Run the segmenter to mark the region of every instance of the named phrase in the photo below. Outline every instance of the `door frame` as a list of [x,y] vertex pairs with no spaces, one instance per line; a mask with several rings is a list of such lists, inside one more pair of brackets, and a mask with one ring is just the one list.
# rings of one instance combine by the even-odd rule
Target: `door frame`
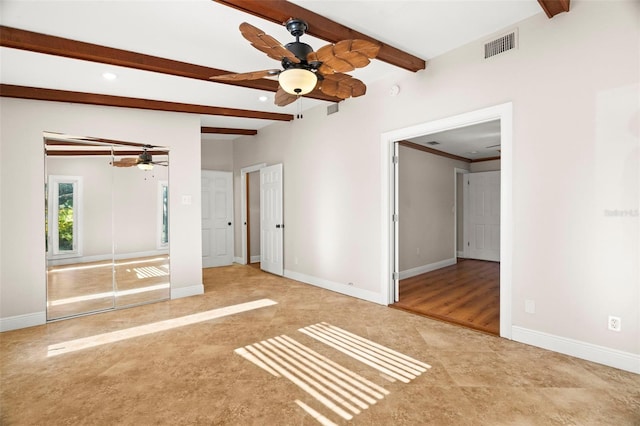
[[[470,170],[455,167],[454,170],[454,247],[454,258],[456,261],[459,256],[459,251],[457,246],[458,234],[458,227],[457,225],[459,217],[458,194],[458,175],[466,175],[470,173]],[[462,256],[467,258],[468,254],[467,246],[464,243],[466,241],[467,233],[467,226],[466,222],[468,203],[466,187],[463,181],[463,191],[462,195],[463,203],[463,210],[462,214],[463,218],[462,234],[463,238],[463,244]]]
[[247,265],[250,259],[247,259],[247,224],[249,220],[247,216],[247,206],[248,202],[247,197],[247,174],[254,172],[266,167],[267,163],[261,163],[246,167],[240,169],[240,188],[241,232],[241,245],[242,245],[240,257],[236,258],[236,263]]
[[499,119],[501,124],[501,230],[500,243],[501,247],[500,262],[500,337],[512,339],[512,292],[513,270],[513,196],[512,192],[513,146],[513,104],[508,102],[502,104],[411,126],[387,132],[381,134],[381,238],[381,276],[380,285],[381,303],[386,305],[393,303],[395,292],[393,275],[395,266],[396,240],[394,236],[394,224],[392,219],[395,207],[395,185],[393,159],[395,142],[428,134]]

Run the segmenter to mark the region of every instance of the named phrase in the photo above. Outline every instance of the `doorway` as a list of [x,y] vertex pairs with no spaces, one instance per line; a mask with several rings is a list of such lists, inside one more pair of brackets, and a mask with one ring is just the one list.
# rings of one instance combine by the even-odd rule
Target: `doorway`
[[499,289],[500,301],[499,305],[500,319],[499,335],[511,339],[511,325],[512,319],[511,308],[512,258],[512,194],[511,187],[512,165],[512,103],[504,104],[417,125],[385,133],[381,137],[383,180],[383,208],[382,217],[384,230],[383,237],[383,255],[386,259],[383,263],[382,277],[384,299],[389,305],[398,299],[400,278],[398,237],[397,180],[398,165],[394,160],[396,142],[472,125],[496,120],[500,121],[501,159],[501,172],[500,181],[501,185],[500,204],[501,219],[500,228],[500,280]]
[[[283,275],[284,269],[284,261],[283,256],[284,248],[283,197],[283,164],[277,164],[268,166],[264,163],[241,169],[240,181],[242,233],[242,244],[240,264],[251,264],[251,253],[256,251],[250,247],[256,243],[256,222],[259,227],[259,253],[260,269],[277,275]],[[259,214],[251,207],[252,199],[259,204]],[[257,200],[251,196],[251,192],[255,196],[256,189],[260,192]],[[254,220],[251,220],[252,211]],[[251,184],[253,179],[255,186]],[[251,175],[255,173],[255,177]],[[258,216],[258,220],[254,219]]]

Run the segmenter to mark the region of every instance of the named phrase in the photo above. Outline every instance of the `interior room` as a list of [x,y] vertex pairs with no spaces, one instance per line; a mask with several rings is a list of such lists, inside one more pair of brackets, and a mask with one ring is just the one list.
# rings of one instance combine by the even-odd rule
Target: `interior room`
[[[467,424],[638,424],[640,420],[640,214],[640,4],[636,1],[544,0],[457,2],[417,1],[269,1],[207,0],[149,2],[7,1],[0,3],[0,418],[2,424]],[[403,300],[405,281],[469,265],[467,258],[495,266],[492,271],[470,271],[460,292],[439,303],[437,297],[457,284],[450,277],[420,298],[439,306],[430,316],[392,307]],[[471,147],[445,156],[433,154],[448,132],[496,123],[489,157],[475,158]],[[460,314],[467,324],[441,314]],[[472,309],[470,300],[489,303]]]

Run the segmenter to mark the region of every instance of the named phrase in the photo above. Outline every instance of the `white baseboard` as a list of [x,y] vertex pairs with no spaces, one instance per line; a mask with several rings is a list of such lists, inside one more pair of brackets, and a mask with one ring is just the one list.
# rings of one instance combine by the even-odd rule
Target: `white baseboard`
[[204,294],[204,288],[203,284],[197,284],[199,285],[194,285],[186,287],[175,288],[171,287],[171,299],[176,299],[180,298],[187,297]]
[[463,258],[464,256],[464,251],[457,251],[456,255],[457,255],[458,258]]
[[519,342],[561,353],[634,373],[640,374],[640,354],[635,354],[588,343],[516,326],[512,326],[512,339]]
[[456,258],[451,258],[421,266],[410,269],[404,271],[400,271],[399,277],[401,280],[422,274],[445,267],[453,265],[457,262]]
[[384,302],[381,294],[351,286],[346,284],[335,282],[284,269],[284,277],[339,293],[371,302],[379,304],[386,305]]
[[255,256],[251,256],[250,261],[250,263],[256,263],[261,262],[261,256],[259,255]]
[[4,318],[0,318],[0,332],[8,331],[13,330],[35,326],[45,324],[46,322],[46,311],[41,311],[43,312],[39,312],[28,314],[19,315],[11,317]]
[[245,264],[244,261],[245,260],[241,257],[234,257],[233,262],[241,265]]

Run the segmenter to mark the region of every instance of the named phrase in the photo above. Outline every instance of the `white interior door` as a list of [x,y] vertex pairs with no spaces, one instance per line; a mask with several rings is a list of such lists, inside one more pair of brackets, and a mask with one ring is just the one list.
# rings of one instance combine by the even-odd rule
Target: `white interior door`
[[260,169],[260,225],[261,267],[262,270],[278,275],[283,275],[283,234],[284,230],[283,215],[283,168],[281,163]]
[[468,227],[468,238],[469,258],[494,261],[500,261],[500,171],[468,173],[469,204]]
[[202,205],[202,259],[204,268],[231,265],[233,261],[234,242],[233,227],[233,177],[231,172],[209,171],[203,170],[201,175]]

